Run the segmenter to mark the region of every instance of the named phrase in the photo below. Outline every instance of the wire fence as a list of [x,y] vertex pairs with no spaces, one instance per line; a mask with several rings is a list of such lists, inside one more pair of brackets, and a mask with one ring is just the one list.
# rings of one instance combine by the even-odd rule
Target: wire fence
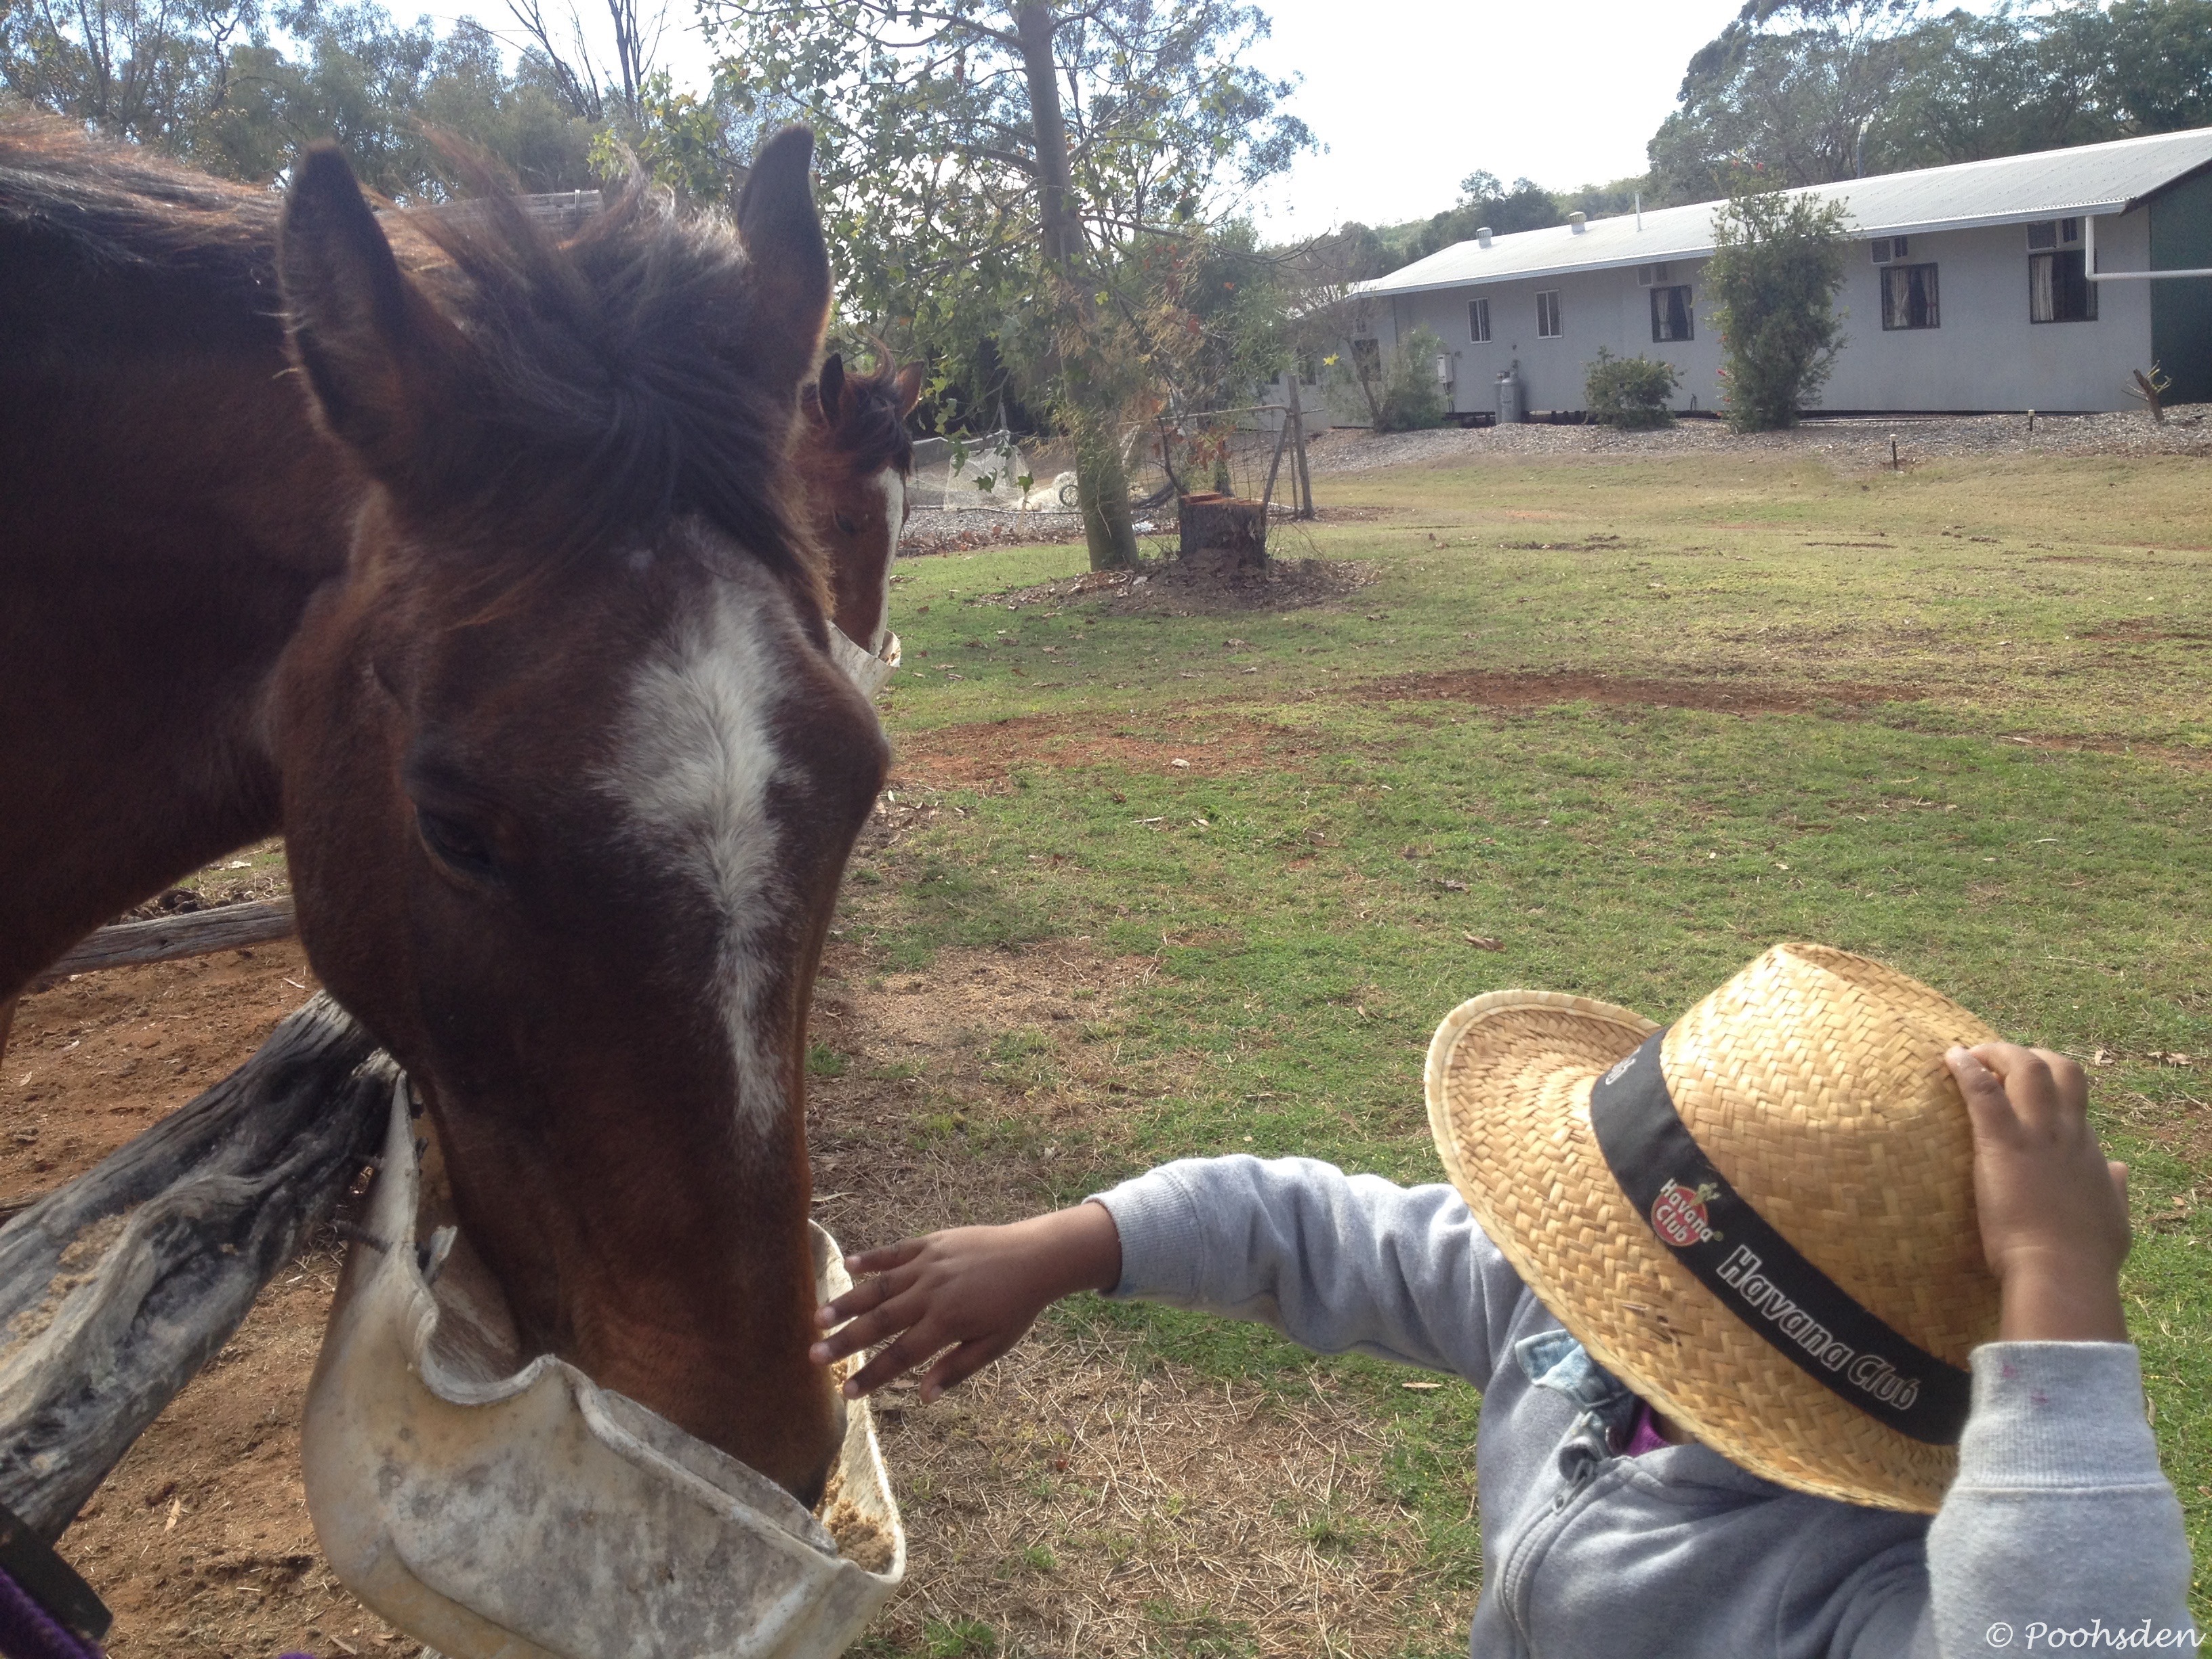
[[[1121,443],[1132,507],[1147,512],[1170,507],[1178,495],[1213,492],[1248,499],[1291,499],[1290,410],[1272,404],[1172,416],[1122,428]],[[921,511],[1009,514],[1071,513],[1079,509],[1076,478],[1061,445],[1036,444],[1002,429],[984,438],[922,439],[915,444],[914,505]]]

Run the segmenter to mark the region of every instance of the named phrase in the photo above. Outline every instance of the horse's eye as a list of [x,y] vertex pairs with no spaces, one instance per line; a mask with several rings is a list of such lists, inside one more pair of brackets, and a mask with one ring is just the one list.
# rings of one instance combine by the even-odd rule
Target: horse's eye
[[475,827],[463,820],[417,807],[417,826],[422,840],[432,854],[458,873],[477,878],[492,874],[495,859],[489,840]]
[[845,514],[841,514],[835,515],[836,528],[842,533],[848,535],[855,533],[857,527],[855,521]]

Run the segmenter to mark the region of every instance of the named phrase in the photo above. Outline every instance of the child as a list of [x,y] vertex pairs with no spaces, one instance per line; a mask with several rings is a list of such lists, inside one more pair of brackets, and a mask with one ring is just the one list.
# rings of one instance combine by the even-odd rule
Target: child
[[1309,1160],[1234,1158],[1171,1163],[1073,1208],[1004,1227],[957,1229],[853,1258],[872,1278],[823,1310],[822,1363],[894,1338],[846,1387],[858,1396],[946,1349],[922,1384],[927,1401],[1007,1350],[1051,1300],[1085,1289],[1263,1321],[1318,1352],[1359,1351],[1465,1377],[1484,1392],[1476,1455],[1486,1563],[1472,1651],[1488,1656],[1948,1656],[2086,1645],[2194,1649],[2181,1512],[2159,1466],[2117,1284],[2129,1241],[2123,1166],[2105,1164],[2087,1121],[2083,1074],[2063,1057],[2002,1042],[1957,1004],[1876,963],[1816,945],[1777,945],[1663,1034],[1632,1012],[1553,993],[1497,992],[1462,1006],[1438,1030],[1426,1067],[1431,1125],[1453,1185],[1405,1189]]

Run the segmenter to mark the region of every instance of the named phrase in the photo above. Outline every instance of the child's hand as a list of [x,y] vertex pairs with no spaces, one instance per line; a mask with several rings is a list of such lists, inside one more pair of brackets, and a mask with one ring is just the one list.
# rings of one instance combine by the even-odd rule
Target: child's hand
[[1121,1280],[1121,1240],[1110,1213],[1101,1205],[1088,1203],[1009,1225],[953,1229],[848,1258],[848,1271],[875,1275],[818,1310],[817,1322],[830,1334],[811,1348],[813,1363],[825,1364],[894,1336],[897,1339],[842,1385],[847,1398],[864,1396],[949,1347],[921,1383],[921,1397],[927,1402],[1009,1350],[1050,1302],[1082,1290],[1109,1291]]
[[1946,1058],[1968,1105],[1974,1131],[1976,1194],[1985,1257],[2002,1291],[2001,1339],[2008,1340],[2129,1340],[2118,1289],[2118,1272],[2130,1245],[2124,1164],[2106,1163],[2087,1119],[2087,1084],[2079,1065],[2063,1055],[2002,1042],[1950,1049]]

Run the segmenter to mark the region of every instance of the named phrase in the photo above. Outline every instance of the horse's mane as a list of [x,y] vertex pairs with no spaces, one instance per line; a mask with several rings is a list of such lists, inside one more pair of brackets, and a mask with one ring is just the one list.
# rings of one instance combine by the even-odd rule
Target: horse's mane
[[901,397],[896,384],[898,370],[888,350],[877,350],[875,368],[866,375],[846,374],[844,384],[850,398],[850,408],[841,408],[841,418],[833,435],[840,451],[850,458],[854,472],[865,476],[895,465],[902,477],[911,473],[915,447],[900,409]]
[[[526,578],[528,571],[499,568],[528,555],[576,556],[697,513],[770,567],[821,592],[817,560],[786,497],[793,402],[775,395],[749,367],[759,318],[748,258],[733,230],[718,219],[680,216],[635,178],[568,241],[560,241],[518,201],[495,167],[458,145],[441,145],[471,198],[380,216],[401,264],[427,286],[469,344],[464,396],[437,410],[435,450],[421,476],[427,507],[473,550],[495,582]],[[269,191],[218,181],[129,146],[91,139],[61,120],[12,118],[0,124],[0,228],[58,240],[94,270],[131,266],[192,276],[264,316],[276,313],[276,245],[283,198]]]
[[283,199],[266,190],[220,181],[131,146],[91,140],[80,127],[49,116],[10,116],[0,120],[0,227],[57,242],[96,268],[156,267],[274,294],[275,240]]
[[692,513],[720,526],[757,558],[820,591],[815,557],[786,495],[793,402],[774,394],[748,367],[760,318],[750,262],[733,229],[719,218],[683,216],[635,175],[570,239],[558,241],[485,163],[452,146],[447,159],[477,194],[460,203],[404,216],[448,261],[447,270],[423,273],[472,349],[471,380],[480,382],[465,453],[442,458],[438,469],[494,545],[513,544],[518,523],[553,524],[563,551],[583,551]]

